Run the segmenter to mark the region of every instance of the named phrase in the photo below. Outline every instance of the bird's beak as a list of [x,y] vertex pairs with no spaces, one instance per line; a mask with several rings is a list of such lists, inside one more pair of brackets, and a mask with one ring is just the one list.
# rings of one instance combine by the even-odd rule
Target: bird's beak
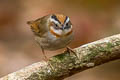
[[64,30],[64,26],[63,26],[59,29]]

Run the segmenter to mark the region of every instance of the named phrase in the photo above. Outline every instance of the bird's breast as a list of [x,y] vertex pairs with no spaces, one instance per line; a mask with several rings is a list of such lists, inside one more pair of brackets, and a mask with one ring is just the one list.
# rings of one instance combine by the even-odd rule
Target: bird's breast
[[36,40],[44,49],[49,50],[55,50],[60,49],[65,47],[71,42],[73,38],[73,34],[69,35],[70,36],[61,37],[57,38],[56,36],[52,35],[50,35],[52,34],[48,32],[48,34],[44,37],[36,37]]

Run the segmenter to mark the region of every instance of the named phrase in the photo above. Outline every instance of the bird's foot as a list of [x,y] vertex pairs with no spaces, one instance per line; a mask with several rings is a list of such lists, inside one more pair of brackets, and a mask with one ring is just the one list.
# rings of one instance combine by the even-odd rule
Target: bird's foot
[[75,51],[69,47],[66,47],[68,53],[69,51],[70,55],[72,52],[79,60],[79,58]]

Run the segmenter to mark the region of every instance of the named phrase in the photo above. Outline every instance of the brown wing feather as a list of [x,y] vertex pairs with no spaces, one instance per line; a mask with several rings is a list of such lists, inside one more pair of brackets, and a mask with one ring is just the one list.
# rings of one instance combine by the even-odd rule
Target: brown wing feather
[[45,16],[41,18],[37,19],[34,21],[29,21],[26,23],[30,25],[32,30],[35,34],[35,35],[42,36],[43,36],[43,34],[47,32],[47,25],[46,27],[47,20],[49,16],[50,15],[46,16]]

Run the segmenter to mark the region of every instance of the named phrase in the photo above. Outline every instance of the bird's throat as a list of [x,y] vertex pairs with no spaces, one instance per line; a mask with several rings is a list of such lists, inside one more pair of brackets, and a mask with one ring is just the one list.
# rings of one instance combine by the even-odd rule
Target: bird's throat
[[63,35],[61,35],[55,32],[51,29],[50,28],[50,32],[55,36],[58,38],[61,37],[65,37],[69,35],[73,32],[72,30],[69,32]]
[[53,35],[57,37],[62,37],[60,36],[62,35],[58,34],[51,29],[50,30],[50,31]]

